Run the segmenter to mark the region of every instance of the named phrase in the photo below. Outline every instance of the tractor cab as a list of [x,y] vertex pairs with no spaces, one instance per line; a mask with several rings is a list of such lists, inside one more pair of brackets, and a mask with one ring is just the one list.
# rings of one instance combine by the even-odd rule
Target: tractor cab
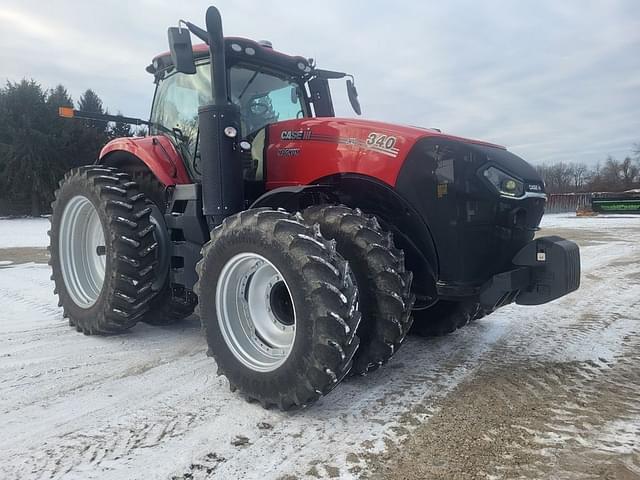
[[[251,144],[251,158],[255,167],[248,170],[250,176],[247,180],[262,180],[262,166],[267,126],[276,122],[318,116],[335,116],[328,84],[328,78],[340,78],[346,74],[315,69],[311,59],[283,54],[274,50],[269,42],[255,42],[246,38],[224,38],[229,101],[240,111],[240,126],[241,138]],[[197,44],[192,49],[194,69],[181,68],[169,52],[156,56],[146,70],[154,75],[156,87],[150,118],[150,134],[168,134],[181,152],[192,179],[201,180],[199,144],[198,109],[212,102],[211,61],[208,44]]]

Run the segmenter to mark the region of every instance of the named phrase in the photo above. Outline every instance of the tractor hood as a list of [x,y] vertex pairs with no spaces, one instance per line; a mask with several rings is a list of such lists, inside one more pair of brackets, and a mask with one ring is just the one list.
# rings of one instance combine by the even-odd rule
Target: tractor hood
[[[536,183],[536,191],[542,191],[542,182],[533,168],[523,160],[507,151],[505,147],[486,142],[444,134],[437,130],[350,118],[330,118],[326,117],[291,120],[276,123],[269,126],[267,151],[268,189],[284,186],[314,183],[334,173],[351,173],[369,176],[394,187],[400,171],[407,158],[417,150],[421,150],[425,140],[440,143],[464,145],[476,151],[520,179]],[[428,163],[425,155],[425,168]]]

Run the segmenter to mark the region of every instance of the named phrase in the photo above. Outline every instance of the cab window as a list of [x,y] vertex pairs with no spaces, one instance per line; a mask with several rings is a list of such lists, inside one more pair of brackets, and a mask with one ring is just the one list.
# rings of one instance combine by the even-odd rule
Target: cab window
[[[158,86],[152,109],[151,122],[161,126],[170,131],[174,131],[186,148],[191,158],[195,156],[198,128],[198,107],[211,102],[211,89],[210,66],[204,63],[197,66],[196,74],[173,73],[163,79]],[[152,133],[161,133],[161,129],[151,126]]]

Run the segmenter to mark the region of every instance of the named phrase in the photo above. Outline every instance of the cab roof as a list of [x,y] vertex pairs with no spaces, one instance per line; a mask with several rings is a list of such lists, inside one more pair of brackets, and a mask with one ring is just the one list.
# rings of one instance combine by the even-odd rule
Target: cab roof
[[[244,61],[261,64],[267,67],[271,66],[295,76],[307,76],[313,69],[312,60],[299,56],[292,56],[275,50],[271,47],[253,40],[239,37],[225,37],[224,41],[227,59],[237,62]],[[151,64],[146,68],[147,72],[156,75],[173,65],[169,51],[154,56]],[[209,46],[203,43],[192,46],[195,60],[207,57],[209,53]]]

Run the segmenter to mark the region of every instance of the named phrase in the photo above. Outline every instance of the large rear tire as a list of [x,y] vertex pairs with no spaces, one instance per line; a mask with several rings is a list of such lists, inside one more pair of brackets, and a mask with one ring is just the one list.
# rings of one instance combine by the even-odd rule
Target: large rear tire
[[405,269],[403,252],[395,247],[392,236],[381,228],[376,218],[344,206],[318,205],[307,208],[303,215],[309,224],[319,224],[323,237],[336,240],[338,252],[349,262],[355,276],[360,298],[360,309],[363,317],[357,333],[360,339],[360,346],[354,358],[352,373],[362,375],[375,370],[388,361],[401,345],[412,323],[411,311],[415,298],[411,292],[412,274]]
[[198,309],[205,330],[210,354],[215,358],[220,374],[226,375],[232,390],[238,389],[247,399],[259,401],[264,407],[277,406],[283,410],[309,405],[332,390],[349,372],[359,341],[356,333],[360,316],[357,307],[357,289],[347,262],[335,251],[335,243],[324,240],[319,231],[304,224],[301,216],[268,209],[254,209],[231,216],[211,232],[211,240],[202,248],[203,257],[197,267],[199,279],[195,289],[199,298]]
[[133,178],[139,186],[140,191],[144,192],[149,202],[152,206],[151,220],[155,227],[155,233],[159,246],[157,253],[158,266],[156,274],[156,280],[153,287],[157,294],[151,302],[149,310],[139,321],[156,326],[164,326],[173,324],[191,315],[194,311],[197,300],[196,296],[190,291],[175,292],[171,286],[170,275],[170,240],[164,218],[167,206],[165,186],[149,171],[137,171],[132,173]]
[[110,167],[87,166],[75,169],[66,174],[55,194],[52,210],[50,237],[50,264],[60,305],[70,324],[86,334],[115,334],[129,329],[145,314],[154,295],[153,288],[156,243],[150,218],[151,208],[147,205],[145,196],[127,174]]

